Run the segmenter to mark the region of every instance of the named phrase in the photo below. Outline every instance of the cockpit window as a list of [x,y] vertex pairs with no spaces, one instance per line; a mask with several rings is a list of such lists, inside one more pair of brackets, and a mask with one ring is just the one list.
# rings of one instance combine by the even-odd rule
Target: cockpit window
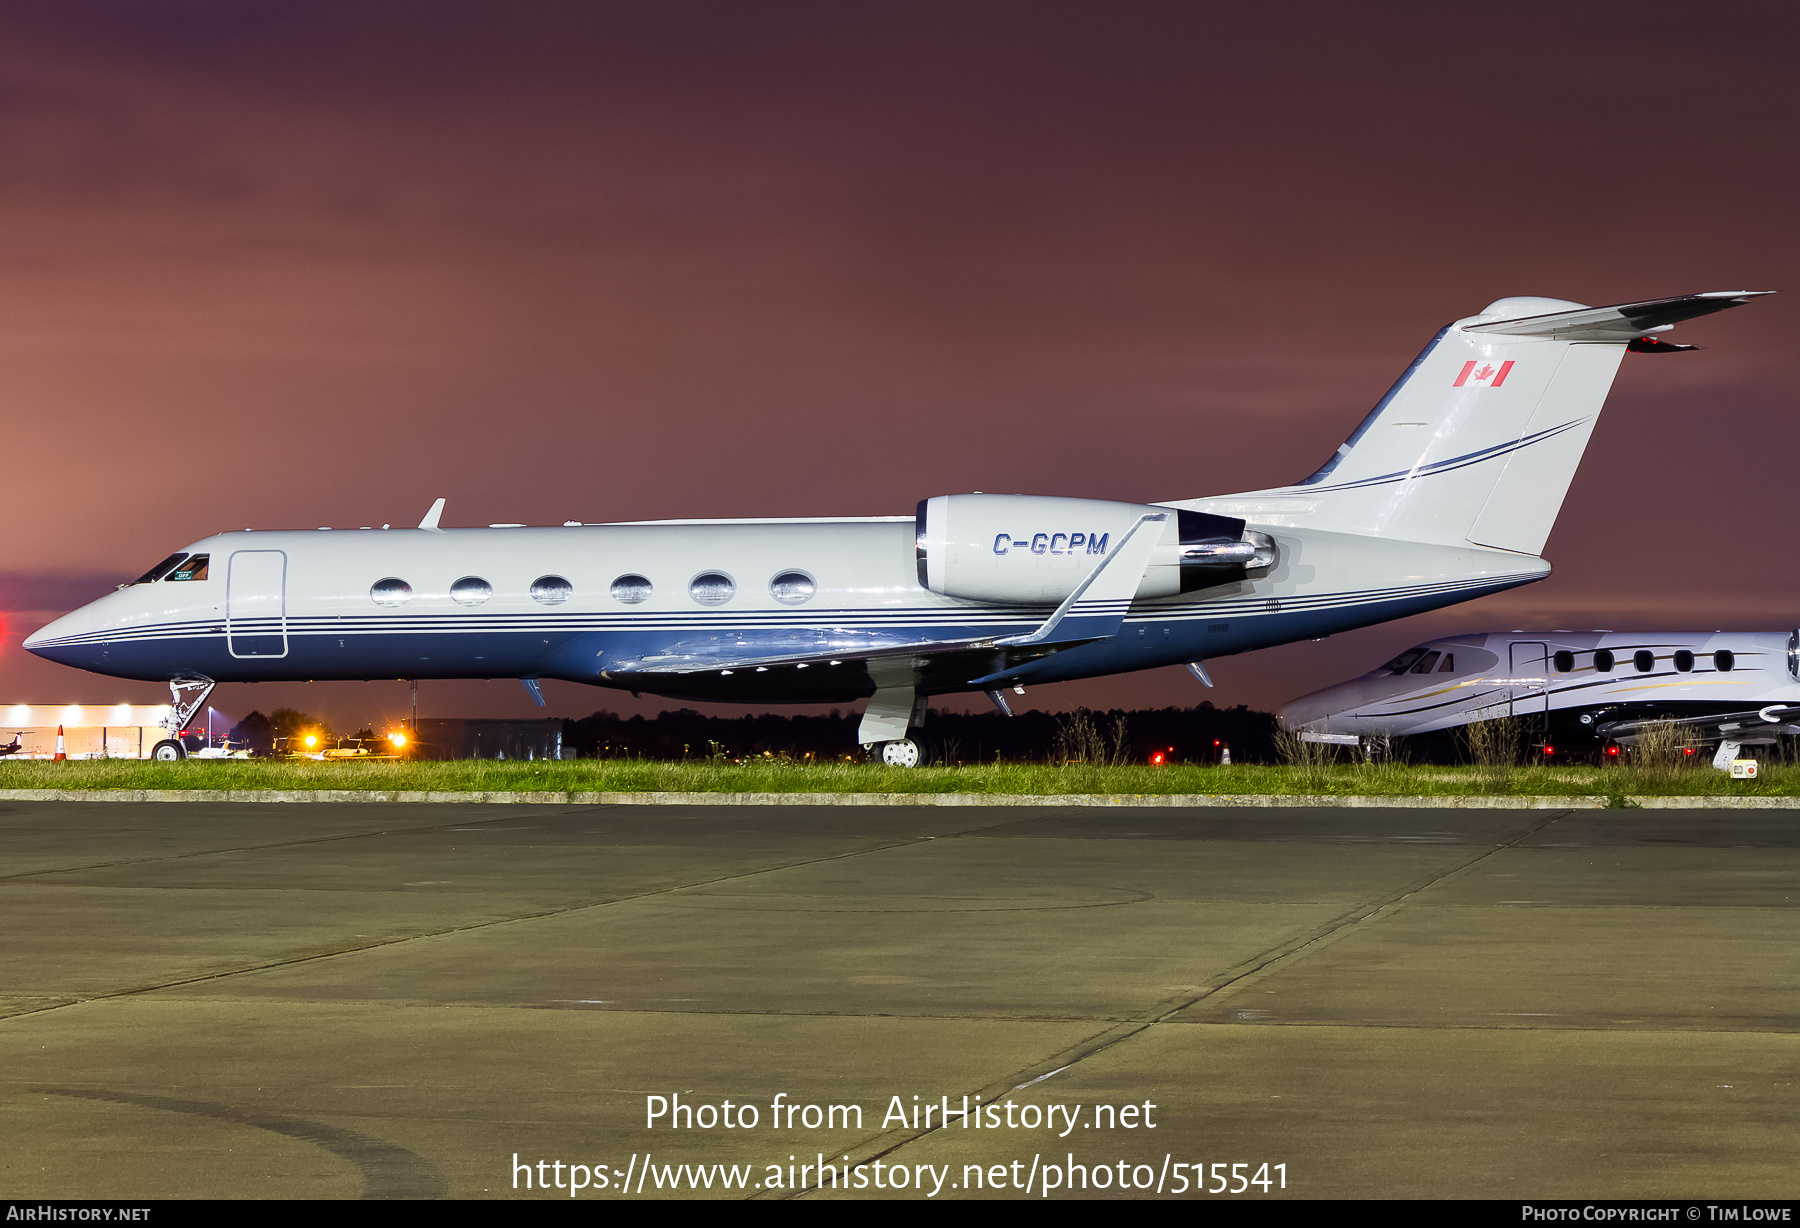
[[165,576],[167,581],[205,581],[208,577],[209,556],[204,554],[195,554]]
[[1404,674],[1426,653],[1424,648],[1415,648],[1404,652],[1380,668],[1394,675]]
[[188,556],[185,552],[179,552],[164,559],[136,580],[132,582],[134,585],[151,583],[159,580],[171,571]]
[[1410,672],[1417,674],[1427,674],[1431,672],[1440,656],[1439,652],[1433,651],[1426,654],[1417,664],[1413,666]]
[[1447,653],[1444,658],[1438,672],[1443,673],[1450,673],[1454,672],[1454,653]]

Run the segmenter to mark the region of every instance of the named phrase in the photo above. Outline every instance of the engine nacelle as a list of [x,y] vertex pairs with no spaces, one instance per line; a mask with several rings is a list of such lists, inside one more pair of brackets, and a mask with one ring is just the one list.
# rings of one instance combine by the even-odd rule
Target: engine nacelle
[[1243,520],[1157,506],[1076,498],[1021,495],[963,494],[921,500],[917,512],[917,568],[921,586],[946,596],[997,603],[1055,606],[1067,597],[1146,513],[1169,513],[1162,526],[1148,525],[1143,532],[1160,532],[1155,552],[1136,595],[1139,599],[1177,595],[1243,579],[1248,570],[1273,563],[1273,548],[1264,534],[1245,534]]

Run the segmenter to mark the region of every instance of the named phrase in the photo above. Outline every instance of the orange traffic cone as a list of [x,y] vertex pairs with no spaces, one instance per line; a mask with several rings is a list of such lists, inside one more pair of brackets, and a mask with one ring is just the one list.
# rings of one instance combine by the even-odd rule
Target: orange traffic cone
[[59,723],[53,761],[66,761],[64,727]]

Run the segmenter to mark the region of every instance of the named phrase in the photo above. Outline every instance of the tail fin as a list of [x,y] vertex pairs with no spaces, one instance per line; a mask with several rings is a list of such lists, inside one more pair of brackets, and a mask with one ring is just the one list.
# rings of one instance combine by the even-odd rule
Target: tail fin
[[1625,352],[1688,350],[1651,338],[1680,321],[1743,304],[1765,292],[1711,292],[1596,309],[1551,298],[1507,298],[1493,303],[1477,316],[1455,321],[1438,334],[1327,463],[1296,486],[1257,494],[1276,497],[1267,513],[1257,514],[1235,504],[1257,496],[1195,501],[1193,505],[1259,520],[1422,542],[1472,544],[1537,555],[1551,530]]

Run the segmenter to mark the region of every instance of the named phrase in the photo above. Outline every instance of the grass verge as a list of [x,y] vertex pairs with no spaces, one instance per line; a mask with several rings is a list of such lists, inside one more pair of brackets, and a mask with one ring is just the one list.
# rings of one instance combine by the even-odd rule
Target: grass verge
[[945,793],[1007,795],[1115,794],[1134,795],[1226,794],[1376,796],[1490,795],[1539,796],[1800,796],[1800,768],[1768,765],[1756,781],[1732,781],[1728,774],[1701,766],[1672,773],[1621,768],[1519,767],[1500,779],[1482,769],[1394,764],[1294,767],[1245,765],[1224,768],[1006,764],[901,770],[866,764],[808,764],[776,760],[742,763],[587,760],[564,762],[501,762],[489,761],[334,763],[274,761],[189,761],[172,764],[130,760],[49,762],[0,760],[0,789],[139,790],[327,790],[489,792]]

